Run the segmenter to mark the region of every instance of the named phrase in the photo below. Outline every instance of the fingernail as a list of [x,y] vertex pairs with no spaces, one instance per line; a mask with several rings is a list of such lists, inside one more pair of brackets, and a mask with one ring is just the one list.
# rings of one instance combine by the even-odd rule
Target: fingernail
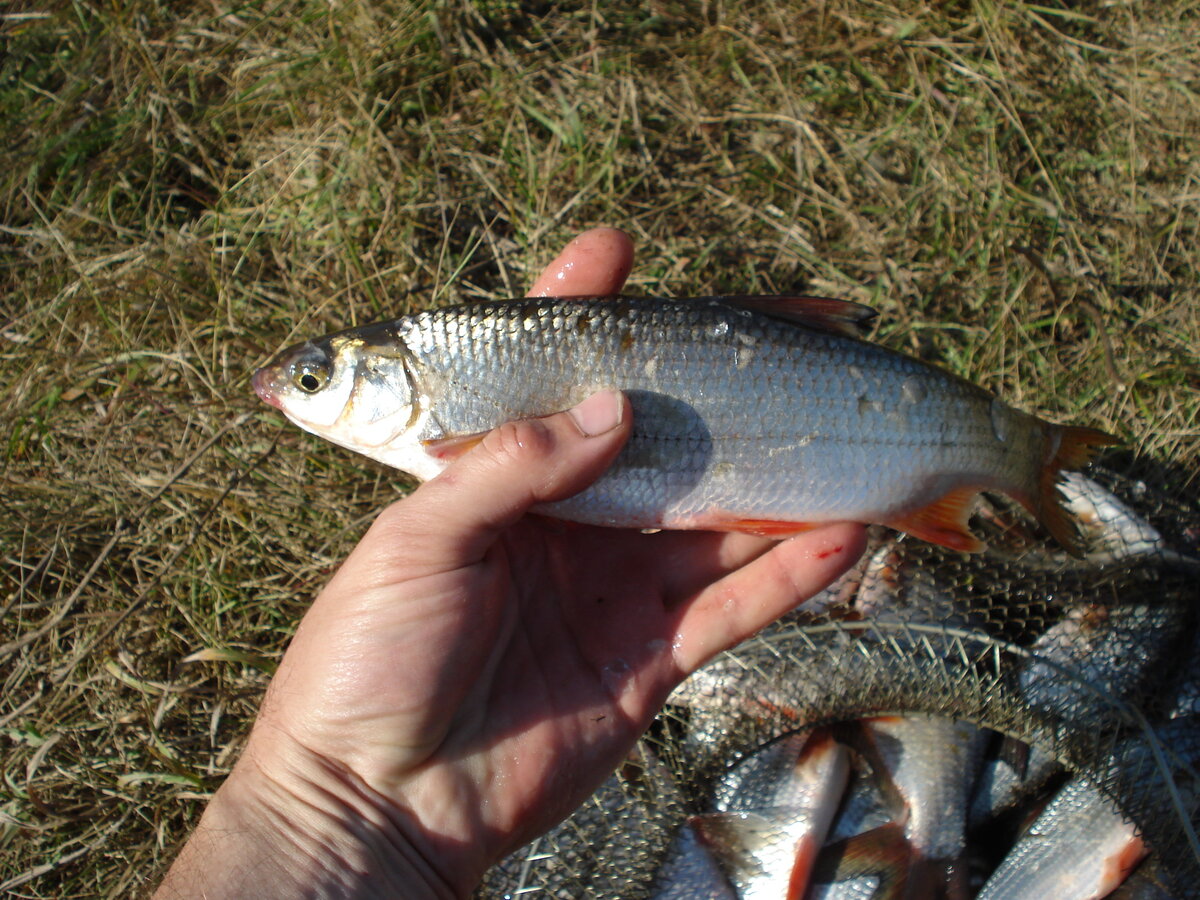
[[597,436],[611,431],[621,423],[623,412],[623,399],[619,391],[605,390],[592,395],[567,412],[585,437]]

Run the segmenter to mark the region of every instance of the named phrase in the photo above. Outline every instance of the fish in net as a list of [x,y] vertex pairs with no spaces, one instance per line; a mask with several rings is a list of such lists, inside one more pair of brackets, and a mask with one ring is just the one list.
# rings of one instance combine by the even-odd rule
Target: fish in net
[[1200,509],[1112,470],[1066,475],[1060,489],[1082,535],[1083,555],[1069,557],[1003,498],[987,498],[972,522],[989,549],[970,556],[873,528],[869,549],[851,572],[778,622],[705,666],[678,688],[628,760],[572,818],[491,869],[476,896],[581,898],[908,897],[1044,897],[1041,877],[1058,878],[1055,896],[1200,897],[1200,631],[1198,623]]

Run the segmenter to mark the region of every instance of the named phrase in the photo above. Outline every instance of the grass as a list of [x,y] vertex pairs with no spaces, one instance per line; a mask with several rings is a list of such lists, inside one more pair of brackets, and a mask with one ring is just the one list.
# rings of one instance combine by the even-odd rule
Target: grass
[[639,247],[633,290],[682,294],[803,290],[860,300],[881,309],[880,341],[943,363],[1033,412],[1115,431],[1132,451],[1128,463],[1195,501],[1200,425],[1200,63],[1198,3],[867,2],[656,2],[643,8],[518,2],[329,4],[302,0],[237,4],[49,2],[0,13],[0,357],[2,621],[0,625],[0,890],[21,897],[127,896],[144,889],[231,766],[273,665],[308,601],[378,508],[409,485],[402,477],[301,434],[252,398],[247,377],[273,350],[297,338],[454,299],[516,294],[576,231],[601,222],[627,228]]

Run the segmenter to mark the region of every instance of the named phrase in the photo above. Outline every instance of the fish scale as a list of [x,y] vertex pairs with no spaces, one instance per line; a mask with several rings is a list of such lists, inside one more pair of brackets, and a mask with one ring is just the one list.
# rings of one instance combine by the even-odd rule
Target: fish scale
[[980,549],[965,525],[971,500],[982,489],[1003,490],[1036,512],[1064,545],[1073,541],[1052,486],[1058,470],[1082,464],[1093,445],[1112,442],[1099,431],[1054,426],[1007,406],[982,389],[936,368],[850,335],[864,307],[816,298],[637,298],[517,300],[443,308],[335,335],[288,350],[254,377],[256,390],[302,427],[424,479],[436,474],[475,437],[507,421],[550,414],[571,407],[600,389],[624,390],[633,408],[632,436],[610,469],[583,493],[542,510],[565,519],[618,527],[693,528],[788,534],[820,522],[848,520],[889,524],[958,549]]

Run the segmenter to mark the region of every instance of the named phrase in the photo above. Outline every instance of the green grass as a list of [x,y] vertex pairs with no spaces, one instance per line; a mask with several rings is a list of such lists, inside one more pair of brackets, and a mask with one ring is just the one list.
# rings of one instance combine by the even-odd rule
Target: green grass
[[518,294],[571,235],[596,223],[625,227],[639,246],[633,290],[682,294],[803,290],[864,301],[881,309],[880,340],[944,364],[1033,412],[1115,431],[1135,454],[1130,464],[1195,499],[1200,427],[1200,58],[1197,3],[1074,3],[654,3],[652,13],[518,2],[339,5],[295,0],[230,5],[74,2],[5,9],[0,67],[0,317],[2,536],[0,887],[26,897],[127,896],[152,877],[233,762],[271,667],[309,599],[376,511],[409,482],[292,429],[252,398],[247,376],[277,347],[304,336],[455,299]]

